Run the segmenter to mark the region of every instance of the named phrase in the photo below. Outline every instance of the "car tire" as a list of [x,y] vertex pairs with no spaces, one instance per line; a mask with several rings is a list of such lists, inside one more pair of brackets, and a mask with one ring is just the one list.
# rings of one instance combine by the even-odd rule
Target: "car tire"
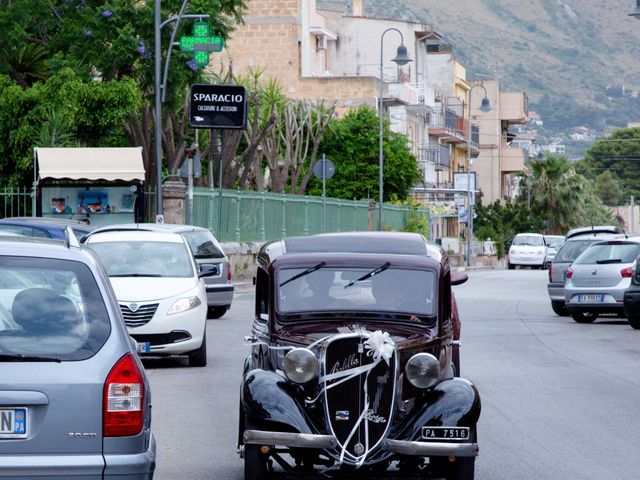
[[564,301],[551,301],[551,305],[552,309],[556,315],[561,316],[569,316],[569,312]]
[[542,264],[541,269],[546,270],[548,270],[548,261],[547,263],[546,261]]
[[[244,444],[244,480],[264,480],[268,478],[267,456],[260,452],[260,445]],[[252,429],[252,425],[248,418],[245,415],[244,420],[245,429]]]
[[203,367],[207,365],[207,359],[206,336],[206,329],[201,346],[196,350],[190,353],[188,357],[189,366],[196,367]]
[[510,270],[514,270],[515,269],[515,265],[510,263],[509,261],[508,265],[508,269]]
[[445,478],[447,480],[473,480],[475,473],[475,457],[457,457],[454,462],[450,462],[448,466]]
[[575,322],[580,323],[586,324],[588,323],[592,323],[598,318],[598,314],[593,312],[572,312],[571,315]]
[[221,306],[214,306],[208,307],[208,318],[212,319],[216,319],[220,318],[227,312],[230,307],[230,305],[225,305]]
[[635,329],[640,329],[640,317],[629,316],[627,320],[628,320],[629,325]]

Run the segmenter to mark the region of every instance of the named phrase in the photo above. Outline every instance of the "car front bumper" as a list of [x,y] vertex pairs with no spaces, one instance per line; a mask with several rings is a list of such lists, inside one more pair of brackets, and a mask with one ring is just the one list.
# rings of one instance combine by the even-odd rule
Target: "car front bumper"
[[515,265],[535,266],[539,266],[543,265],[544,261],[544,255],[517,255],[513,254],[509,256],[509,263]]
[[[418,441],[409,441],[386,439],[380,444],[383,450],[393,453],[411,456],[442,456],[475,457],[479,452],[479,447],[477,443],[461,443]],[[337,439],[331,435],[307,434],[250,430],[245,430],[243,438],[245,443],[272,446],[283,446],[299,448],[309,448],[332,449],[338,446]]]

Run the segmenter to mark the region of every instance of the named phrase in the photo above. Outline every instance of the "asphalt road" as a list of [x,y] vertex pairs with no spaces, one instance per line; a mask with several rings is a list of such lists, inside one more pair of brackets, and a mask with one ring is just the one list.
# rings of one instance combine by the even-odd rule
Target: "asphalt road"
[[[476,464],[476,480],[640,479],[640,456],[636,453],[640,440],[640,417],[637,413],[640,396],[640,331],[634,331],[624,320],[613,317],[601,319],[591,325],[576,324],[570,317],[558,317],[551,310],[546,292],[546,271],[517,270],[513,271],[472,271],[468,283],[455,288],[462,320],[462,375],[477,384],[482,397],[483,409],[479,425],[480,454]],[[253,294],[247,291],[237,293],[231,310],[221,319],[208,321],[208,365],[204,368],[188,368],[183,360],[146,361],[153,392],[153,429],[158,442],[158,464],[155,479],[243,479],[242,462],[235,452],[237,429],[238,394],[242,362],[249,348],[243,345],[243,337],[248,334],[253,310]]]

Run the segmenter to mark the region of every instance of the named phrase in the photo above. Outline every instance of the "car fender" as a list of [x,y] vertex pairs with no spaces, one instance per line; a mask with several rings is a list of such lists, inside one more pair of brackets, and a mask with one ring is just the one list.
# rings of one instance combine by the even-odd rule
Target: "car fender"
[[406,422],[409,429],[401,438],[417,440],[421,438],[423,426],[465,426],[474,428],[479,418],[481,409],[480,397],[475,385],[463,378],[451,378],[438,384],[426,394],[425,402],[415,415],[414,420]]
[[295,399],[296,393],[293,386],[282,376],[274,372],[258,369],[254,369],[247,373],[244,378],[241,390],[241,405],[248,418],[259,425],[264,422],[275,422],[287,427],[287,431],[293,429],[299,433],[313,433],[303,414],[302,409]]

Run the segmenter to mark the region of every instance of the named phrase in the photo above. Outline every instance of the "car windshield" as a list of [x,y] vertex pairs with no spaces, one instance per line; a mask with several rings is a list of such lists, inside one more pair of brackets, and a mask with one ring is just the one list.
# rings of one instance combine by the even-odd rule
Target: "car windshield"
[[640,244],[629,242],[609,242],[603,243],[593,244],[578,257],[575,262],[577,264],[594,264],[617,263],[624,263],[622,264],[632,263],[640,253]]
[[384,313],[402,313],[419,316],[433,316],[436,312],[436,289],[435,274],[431,271],[390,268],[388,263],[364,268],[331,268],[320,266],[320,268],[285,268],[278,272],[277,284],[281,285],[278,292],[278,310],[283,313],[302,312],[313,312],[337,310],[372,311]]
[[564,243],[557,253],[555,257],[554,263],[571,263],[588,247],[597,240],[577,240],[575,241],[568,241]]
[[564,237],[558,236],[546,236],[544,237],[546,245],[552,248],[558,249],[559,247],[563,245],[564,241]]
[[196,230],[197,231],[185,232],[183,235],[187,241],[195,257],[199,259],[208,258],[223,258],[225,255],[219,247],[217,246],[212,234],[208,231]]
[[106,269],[110,277],[144,276],[151,277],[190,277],[194,276],[189,250],[184,243],[153,241],[110,241],[108,242],[92,242],[87,245],[96,252]]
[[542,246],[544,245],[543,241],[543,237],[538,235],[517,235],[514,239],[512,245],[519,246]]
[[28,257],[6,257],[0,257],[0,354],[0,358],[35,357],[50,359],[54,361],[81,360],[91,357],[103,346],[111,331],[110,320],[99,288],[89,268],[80,262]]

